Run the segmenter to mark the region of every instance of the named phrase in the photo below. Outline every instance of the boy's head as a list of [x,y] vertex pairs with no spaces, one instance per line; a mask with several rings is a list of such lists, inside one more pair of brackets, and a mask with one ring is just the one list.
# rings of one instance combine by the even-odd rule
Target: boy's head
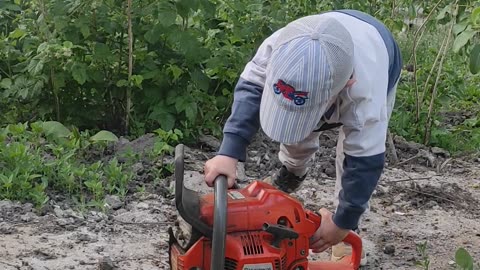
[[306,138],[316,127],[322,116],[336,97],[340,90],[344,89],[352,75],[354,66],[353,59],[354,47],[352,39],[347,30],[337,20],[323,16],[314,15],[301,18],[290,23],[282,29],[272,49],[272,54],[266,70],[266,79],[260,107],[260,122],[265,133],[274,140],[286,144],[294,144]]

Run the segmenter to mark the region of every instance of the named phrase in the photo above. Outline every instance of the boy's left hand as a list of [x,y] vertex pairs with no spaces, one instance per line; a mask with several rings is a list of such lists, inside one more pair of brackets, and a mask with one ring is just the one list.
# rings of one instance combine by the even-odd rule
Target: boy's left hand
[[319,228],[315,233],[310,241],[310,247],[314,253],[320,253],[324,251],[332,246],[337,244],[343,241],[343,240],[348,234],[350,230],[340,228],[333,222],[332,213],[323,207],[319,212],[321,216],[321,224]]

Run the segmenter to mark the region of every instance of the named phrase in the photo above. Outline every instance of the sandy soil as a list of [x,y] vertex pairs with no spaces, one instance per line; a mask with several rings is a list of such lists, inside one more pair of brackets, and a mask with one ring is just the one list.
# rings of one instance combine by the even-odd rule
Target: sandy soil
[[[478,207],[480,199],[480,168],[478,158],[469,157],[453,158],[440,149],[430,149],[395,138],[395,143],[401,164],[393,165],[389,154],[387,167],[371,202],[371,210],[365,217],[361,225],[361,233],[370,262],[364,269],[421,269],[415,264],[422,259],[417,249],[418,244],[427,243],[426,251],[430,262],[430,269],[455,269],[453,262],[455,252],[458,247],[465,247],[476,259],[480,260],[480,211]],[[149,186],[146,192],[130,194],[124,202],[115,197],[108,197],[107,212],[79,211],[72,205],[61,202],[51,202],[50,209],[39,213],[29,204],[23,204],[7,201],[0,201],[0,269],[10,270],[19,269],[49,270],[66,269],[145,269],[168,269],[167,238],[167,228],[173,224],[176,214],[173,202],[171,177],[157,181],[145,176],[150,169],[146,163],[138,163],[143,166],[137,182]],[[334,156],[335,132],[329,132],[322,136],[322,149],[318,152],[316,162],[302,189],[294,195],[305,199],[304,203],[308,208],[317,209],[324,207],[331,209],[335,182]],[[249,149],[249,159],[239,173],[242,185],[254,179],[261,178],[273,172],[279,165],[276,155],[279,146],[266,140],[260,135]],[[212,156],[218,143],[214,140],[204,140],[204,144],[188,149],[186,180],[191,187],[207,190],[202,181],[201,169],[206,159]],[[319,256],[324,259],[328,257],[326,253]],[[143,140],[140,149],[144,149],[145,145]]]

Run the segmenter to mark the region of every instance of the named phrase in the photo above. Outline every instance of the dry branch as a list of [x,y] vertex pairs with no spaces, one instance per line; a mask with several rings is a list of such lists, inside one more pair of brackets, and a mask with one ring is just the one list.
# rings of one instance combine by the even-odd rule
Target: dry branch
[[386,182],[389,183],[395,183],[404,182],[413,181],[424,180],[428,180],[432,178],[433,177],[420,177],[418,178],[409,178],[397,180],[389,181]]

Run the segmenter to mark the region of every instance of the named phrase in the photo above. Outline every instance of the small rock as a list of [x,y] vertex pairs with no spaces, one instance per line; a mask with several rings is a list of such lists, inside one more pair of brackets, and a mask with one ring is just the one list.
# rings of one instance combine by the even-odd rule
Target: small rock
[[57,220],[57,224],[60,226],[65,226],[70,225],[75,223],[75,220],[72,218],[62,218]]
[[385,254],[390,255],[394,254],[395,252],[395,246],[391,245],[393,244],[388,244],[384,247],[383,251]]
[[99,222],[103,220],[109,218],[103,213],[94,211],[90,211],[88,216],[87,219],[87,220],[97,222]]
[[221,144],[219,140],[213,136],[209,135],[202,135],[199,137],[199,141],[203,144],[204,144],[209,147],[213,150],[217,150],[220,146],[220,144]]
[[118,196],[112,195],[110,195],[105,197],[105,202],[114,210],[120,209],[123,205],[123,203]]
[[2,223],[1,225],[0,223],[0,234],[13,234],[17,232],[17,229],[6,224]]
[[27,212],[27,213],[23,215],[20,217],[23,222],[30,222],[37,219],[38,218],[35,214],[31,212]]
[[31,203],[25,203],[23,206],[23,211],[27,212],[31,212],[33,208],[33,204]]
[[59,206],[55,205],[53,211],[55,215],[55,216],[60,218],[64,217],[64,212]]
[[63,214],[67,217],[71,217],[77,219],[84,219],[84,218],[81,214],[77,213],[71,209],[67,209],[63,211]]
[[3,200],[1,201],[0,202],[0,211],[7,211],[13,208],[14,206],[14,205],[11,201],[7,200]]
[[432,147],[431,150],[432,153],[436,155],[447,157],[449,157],[449,153],[445,150],[441,148],[437,147]]
[[438,204],[436,201],[429,201],[423,206],[428,209],[429,208],[431,209],[432,208],[439,205]]
[[247,177],[245,171],[245,164],[242,162],[238,162],[237,165],[237,180],[238,178],[239,182],[243,182],[247,181]]
[[415,256],[411,256],[407,258],[407,261],[415,262],[417,259],[416,260]]
[[150,207],[149,206],[148,204],[144,202],[139,202],[141,203],[138,203],[136,207],[138,207],[136,208],[142,210],[146,210]]
[[382,185],[378,185],[376,189],[374,190],[374,194],[377,196],[382,196],[388,193],[388,188]]
[[134,173],[138,175],[143,173],[144,171],[144,167],[142,163],[140,162],[135,163],[132,167],[133,174]]
[[99,246],[95,248],[95,251],[98,253],[100,253],[104,251],[104,247],[103,246]]
[[78,233],[76,236],[77,239],[76,240],[77,243],[82,242],[97,242],[97,239],[85,233]]
[[114,213],[117,215],[120,215],[125,213],[128,212],[126,209],[122,208],[118,210]]
[[117,143],[117,145],[122,145],[126,144],[130,142],[127,138],[121,137],[120,137]]
[[46,260],[50,260],[55,259],[58,257],[54,254],[51,254],[47,251],[42,250],[38,249],[37,248],[34,252],[35,256],[41,260],[45,261]]
[[112,270],[116,268],[113,262],[110,257],[104,257],[99,260],[98,269],[99,270]]

